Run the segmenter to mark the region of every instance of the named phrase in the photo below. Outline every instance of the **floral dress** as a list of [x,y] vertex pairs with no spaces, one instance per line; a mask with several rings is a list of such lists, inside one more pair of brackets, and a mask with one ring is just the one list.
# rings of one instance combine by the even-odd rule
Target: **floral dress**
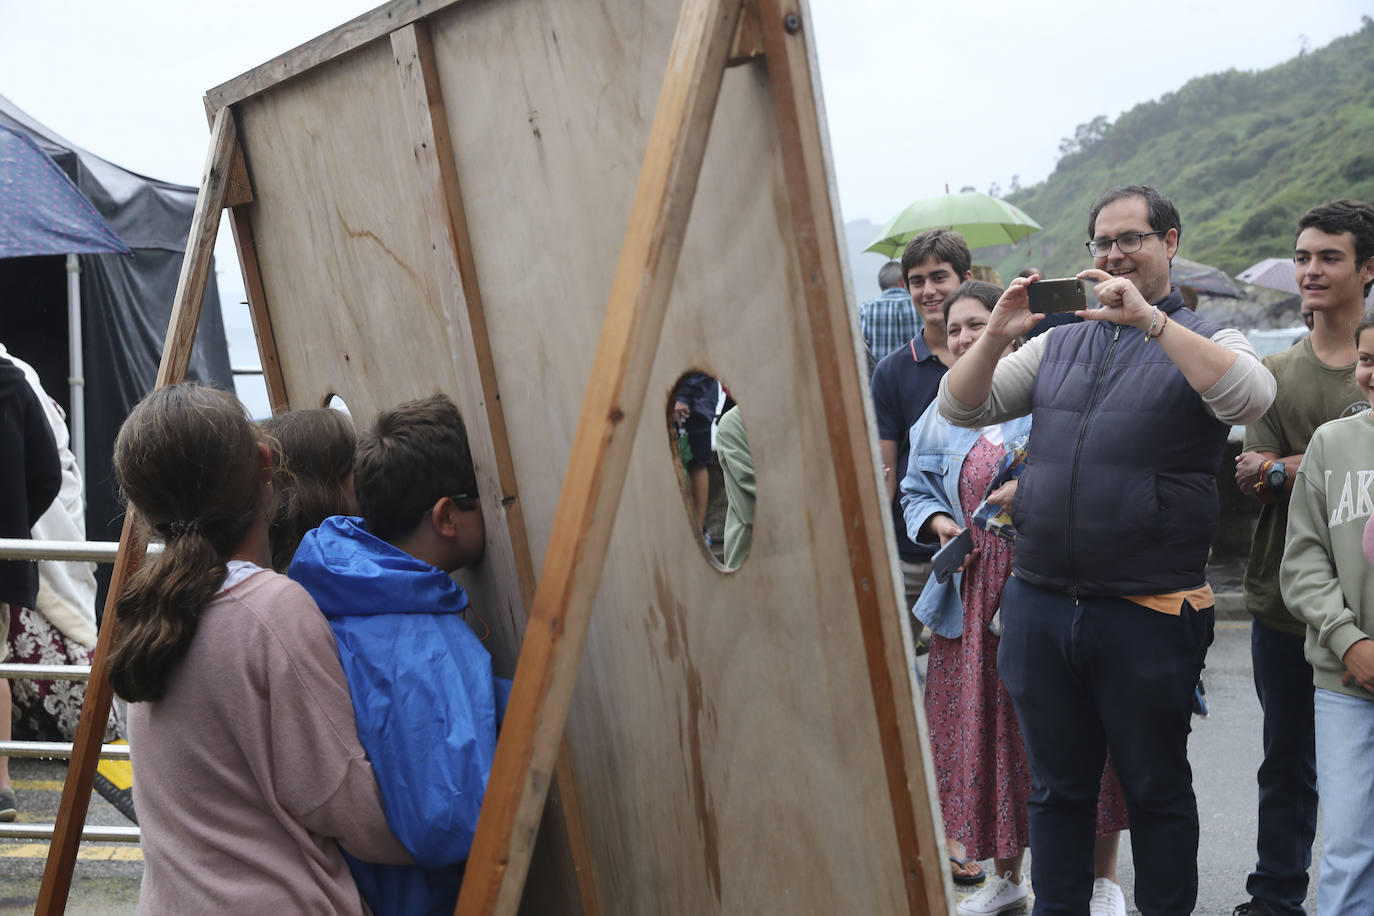
[[[86,691],[86,683],[81,681],[18,678],[11,680],[13,737],[18,740],[70,742],[74,738]],[[10,663],[53,665],[90,665],[94,652],[69,639],[37,610],[11,604],[10,627],[7,637]],[[122,729],[118,725],[112,708],[105,732],[105,741],[113,740]]]
[[[1013,703],[997,672],[998,637],[988,630],[1012,567],[1014,543],[972,525],[973,544],[982,553],[962,579],[963,636],[949,639],[934,634],[931,641],[925,702],[937,783],[947,836],[962,843],[972,859],[1012,858],[1029,845],[1028,802],[1032,788],[1030,770]],[[1007,450],[981,435],[960,467],[959,500],[965,519],[973,517]],[[1124,794],[1108,760],[1098,807],[1098,836],[1106,835],[1128,827]]]

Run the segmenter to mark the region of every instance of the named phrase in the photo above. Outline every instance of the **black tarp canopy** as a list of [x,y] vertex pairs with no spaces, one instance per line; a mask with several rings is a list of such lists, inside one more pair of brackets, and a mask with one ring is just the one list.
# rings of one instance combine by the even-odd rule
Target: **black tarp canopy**
[[[28,136],[59,166],[131,250],[133,254],[79,254],[85,394],[85,452],[88,540],[117,540],[122,517],[111,470],[112,446],[117,430],[133,404],[152,388],[156,377],[198,190],[145,177],[109,162],[70,143],[0,96],[0,124]],[[0,258],[0,341],[37,370],[47,391],[70,413],[66,275],[64,255]],[[232,390],[233,384],[217,290],[213,282],[207,287],[188,377]]]

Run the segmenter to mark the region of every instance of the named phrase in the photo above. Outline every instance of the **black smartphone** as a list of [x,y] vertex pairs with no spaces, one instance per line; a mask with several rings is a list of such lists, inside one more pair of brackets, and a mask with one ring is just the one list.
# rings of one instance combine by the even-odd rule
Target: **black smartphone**
[[1027,286],[1030,312],[1040,314],[1071,312],[1087,309],[1087,304],[1083,281],[1076,278],[1037,280]]
[[965,558],[973,550],[973,542],[970,530],[966,528],[933,555],[931,562],[936,579],[938,583],[945,583],[962,564]]

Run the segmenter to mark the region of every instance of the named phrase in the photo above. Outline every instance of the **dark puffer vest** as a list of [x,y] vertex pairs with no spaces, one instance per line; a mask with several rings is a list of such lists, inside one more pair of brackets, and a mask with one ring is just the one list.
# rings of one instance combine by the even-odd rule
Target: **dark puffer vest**
[[[1053,330],[1032,390],[1033,416],[1028,466],[1018,485],[1012,512],[1017,534],[1013,573],[1028,583],[1074,595],[1159,595],[1202,585],[1208,552],[1220,518],[1216,480],[1229,427],[1208,413],[1201,398],[1157,342],[1146,340],[1142,331],[1105,322],[1086,322]],[[1174,321],[1208,338],[1220,330],[1185,307],[1176,288],[1155,304]]]

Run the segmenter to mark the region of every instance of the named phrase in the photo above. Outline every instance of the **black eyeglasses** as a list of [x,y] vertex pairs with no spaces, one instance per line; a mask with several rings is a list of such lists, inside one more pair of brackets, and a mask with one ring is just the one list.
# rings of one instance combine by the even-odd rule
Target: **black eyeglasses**
[[1143,233],[1128,233],[1116,238],[1092,240],[1084,243],[1093,257],[1105,257],[1109,255],[1114,243],[1123,255],[1135,252],[1141,249],[1146,238],[1153,236],[1163,236],[1168,230]]
[[461,511],[470,511],[478,507],[478,498],[476,494],[472,494],[460,493],[462,494],[452,495],[450,498]]

